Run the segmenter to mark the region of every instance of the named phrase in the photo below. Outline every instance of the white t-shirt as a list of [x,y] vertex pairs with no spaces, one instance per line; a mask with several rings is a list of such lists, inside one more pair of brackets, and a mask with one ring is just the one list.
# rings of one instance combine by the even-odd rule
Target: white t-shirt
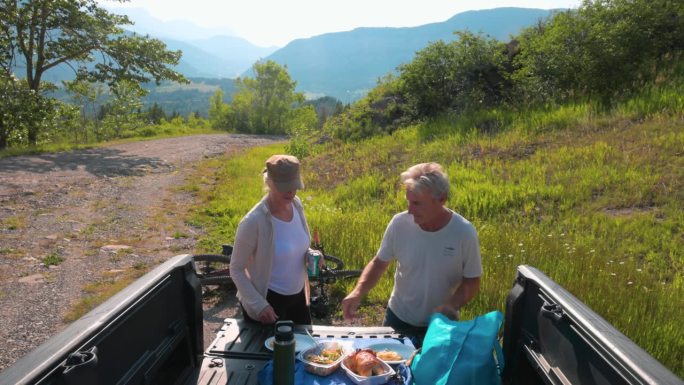
[[447,297],[452,295],[461,282],[463,277],[470,278],[481,277],[482,267],[479,243],[476,230],[472,224],[460,215],[452,211],[452,217],[446,226],[435,232],[424,231],[414,222],[413,217],[405,211],[394,216],[388,225],[377,254],[380,259],[389,263],[394,257],[398,261],[395,273],[393,290],[389,302],[389,308],[402,320],[414,326],[427,326],[430,317],[436,307],[443,304]]
[[273,265],[269,285],[269,289],[284,295],[291,295],[299,293],[304,288],[304,277],[302,272],[305,265],[305,254],[308,249],[310,242],[310,236],[305,230],[301,219],[297,210],[293,208],[293,217],[291,221],[287,222],[272,217],[274,243],[274,254],[272,262]]

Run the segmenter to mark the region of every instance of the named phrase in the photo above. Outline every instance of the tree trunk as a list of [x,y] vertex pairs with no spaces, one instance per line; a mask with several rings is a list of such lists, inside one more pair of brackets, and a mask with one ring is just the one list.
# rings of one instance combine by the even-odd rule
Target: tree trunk
[[28,139],[29,145],[34,146],[36,146],[37,142],[37,137],[38,131],[37,127],[33,124],[32,123],[28,129],[28,133],[27,137]]
[[[35,92],[36,97],[40,97],[40,85],[42,73],[43,72],[36,68],[35,75],[29,79],[29,88]],[[36,146],[39,127],[37,123],[32,120],[28,126],[28,131],[27,138],[30,146]]]
[[7,148],[8,142],[8,130],[5,129],[4,124],[0,118],[0,150]]

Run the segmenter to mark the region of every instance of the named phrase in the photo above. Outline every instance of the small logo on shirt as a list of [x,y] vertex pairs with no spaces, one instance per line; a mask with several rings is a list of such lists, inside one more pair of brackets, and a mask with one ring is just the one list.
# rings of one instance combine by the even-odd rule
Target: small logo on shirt
[[456,251],[454,247],[448,246],[443,249],[443,255],[446,256],[450,256],[448,257],[454,256],[456,255]]

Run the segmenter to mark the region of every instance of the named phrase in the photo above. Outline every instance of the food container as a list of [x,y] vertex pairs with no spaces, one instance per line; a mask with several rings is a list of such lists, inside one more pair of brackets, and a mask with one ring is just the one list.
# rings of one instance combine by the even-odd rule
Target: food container
[[[348,348],[341,344],[336,342],[323,342],[318,345],[300,352],[297,357],[304,365],[306,371],[319,376],[327,376],[336,371],[340,366],[341,361],[344,359],[349,352]],[[326,363],[326,364],[314,362],[306,358],[312,355],[321,355],[324,350],[336,350],[340,349],[340,354],[338,358],[330,363]]]
[[363,385],[379,385],[387,383],[389,377],[395,374],[394,369],[388,364],[380,359],[381,366],[385,369],[385,373],[381,375],[369,376],[361,376],[355,373],[346,366],[343,359],[341,363],[342,368],[350,379],[356,384]]
[[[391,365],[398,365],[405,362],[408,359],[414,354],[415,350],[413,346],[406,345],[399,343],[395,343],[383,342],[369,345],[366,347],[376,352],[378,358],[383,361]],[[396,353],[402,358],[395,360],[385,359],[380,355],[384,351],[391,351]]]

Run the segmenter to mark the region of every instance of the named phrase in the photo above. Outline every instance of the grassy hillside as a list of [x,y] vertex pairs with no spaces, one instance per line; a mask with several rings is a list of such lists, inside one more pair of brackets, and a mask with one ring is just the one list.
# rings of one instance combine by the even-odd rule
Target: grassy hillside
[[[481,294],[461,314],[466,319],[503,306],[518,264],[534,265],[574,294],[677,374],[684,377],[681,353],[684,349],[684,205],[684,121],[681,115],[642,117],[645,104],[634,101],[608,114],[598,114],[589,106],[575,106],[523,116],[510,116],[506,127],[497,133],[482,134],[464,129],[457,120],[410,127],[385,136],[353,144],[333,143],[313,149],[316,154],[303,161],[306,189],[300,192],[311,227],[319,230],[327,251],[345,259],[351,267],[362,268],[377,250],[386,225],[393,214],[407,207],[397,174],[416,162],[435,161],[444,165],[451,179],[452,193],[447,205],[471,220],[479,231],[484,269]],[[218,251],[220,243],[233,242],[236,224],[263,193],[259,173],[267,156],[285,150],[281,146],[257,149],[244,156],[208,162],[200,175],[188,188],[204,197],[204,203],[198,207],[193,221],[208,230],[199,247],[207,251]],[[366,304],[385,304],[391,290],[392,277],[389,273],[367,298]],[[342,296],[350,287],[339,288]]]

